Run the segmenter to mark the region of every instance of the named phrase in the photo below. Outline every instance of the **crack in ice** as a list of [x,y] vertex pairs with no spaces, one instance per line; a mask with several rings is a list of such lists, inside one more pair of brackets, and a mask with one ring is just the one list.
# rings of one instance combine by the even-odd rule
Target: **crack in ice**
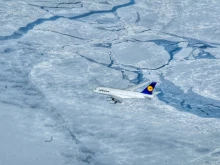
[[91,40],[84,38],[79,37],[67,34],[56,31],[50,30],[40,29],[36,29],[36,31],[42,31],[55,33],[66,36],[73,38],[75,38],[81,40],[86,40],[91,41]]

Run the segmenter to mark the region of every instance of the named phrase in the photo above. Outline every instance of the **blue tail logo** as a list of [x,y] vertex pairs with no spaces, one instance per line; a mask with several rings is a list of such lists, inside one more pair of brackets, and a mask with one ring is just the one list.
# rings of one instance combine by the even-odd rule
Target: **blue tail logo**
[[156,82],[153,82],[145,88],[141,93],[152,95],[154,89],[156,85]]

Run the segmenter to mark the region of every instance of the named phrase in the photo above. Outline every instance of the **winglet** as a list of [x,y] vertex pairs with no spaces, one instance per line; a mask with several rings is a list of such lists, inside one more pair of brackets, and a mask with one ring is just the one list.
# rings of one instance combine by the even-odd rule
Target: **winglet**
[[145,88],[141,93],[152,95],[153,93],[153,91],[157,83],[155,82],[153,82]]

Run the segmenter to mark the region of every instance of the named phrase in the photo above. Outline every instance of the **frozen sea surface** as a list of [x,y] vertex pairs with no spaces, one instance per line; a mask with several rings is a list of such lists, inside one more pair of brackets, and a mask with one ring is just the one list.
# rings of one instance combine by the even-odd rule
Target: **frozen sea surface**
[[[60,0],[55,2],[51,0],[43,1],[24,0],[20,1],[10,1],[0,0],[0,70],[0,165],[46,165],[50,164],[57,165],[67,164],[82,165],[92,164],[99,165],[220,165],[220,87],[220,42],[219,37],[220,5],[217,0],[199,2],[191,0],[185,1],[163,0],[156,1],[144,0],[101,0],[91,1],[87,0],[77,1]],[[119,104],[113,105],[106,102],[106,97],[93,93],[93,89],[100,86],[123,88],[140,83],[144,81],[158,81],[156,90],[161,92],[154,100],[126,100],[124,105]]]

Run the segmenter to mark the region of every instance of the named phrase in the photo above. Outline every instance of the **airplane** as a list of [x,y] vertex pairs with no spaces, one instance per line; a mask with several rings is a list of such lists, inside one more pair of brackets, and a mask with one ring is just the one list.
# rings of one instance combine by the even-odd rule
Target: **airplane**
[[121,89],[116,89],[112,88],[102,87],[95,88],[94,92],[97,93],[106,95],[111,96],[107,98],[107,101],[110,101],[111,104],[122,103],[123,103],[123,99],[128,98],[145,98],[150,99],[154,97],[161,92],[153,92],[154,89],[157,83],[156,82],[152,82],[141,92],[140,93],[135,91],[137,89],[147,84],[147,82],[146,82],[133,86],[129,87],[123,90]]

